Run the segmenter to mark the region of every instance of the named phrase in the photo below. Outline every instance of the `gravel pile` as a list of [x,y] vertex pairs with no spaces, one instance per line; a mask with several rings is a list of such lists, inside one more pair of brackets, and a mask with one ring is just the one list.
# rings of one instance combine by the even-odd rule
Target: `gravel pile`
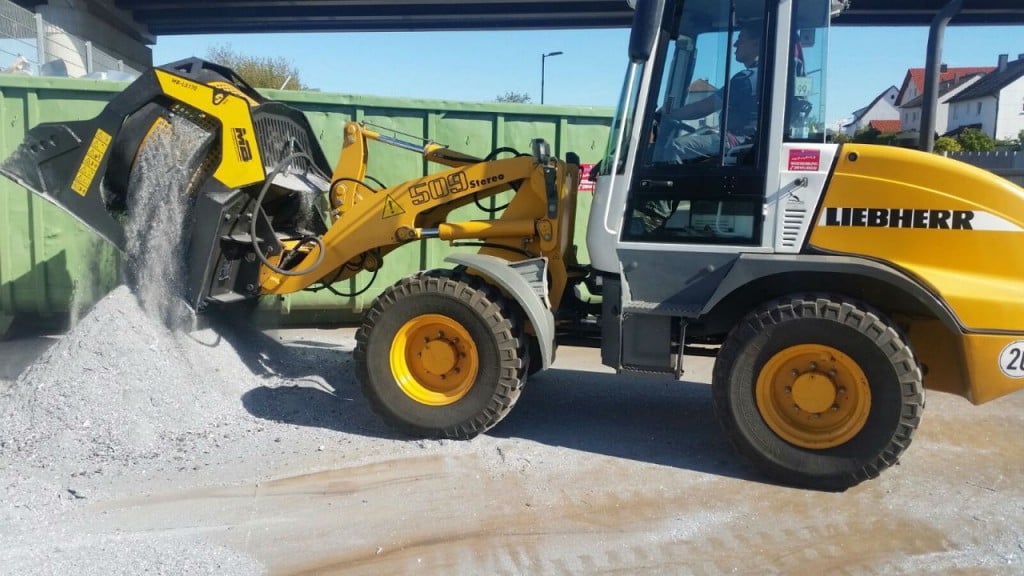
[[50,469],[59,474],[84,474],[106,465],[133,466],[152,458],[184,456],[198,447],[212,429],[234,423],[242,416],[239,401],[247,369],[231,345],[205,346],[203,340],[215,336],[210,330],[192,334],[170,331],[142,310],[134,293],[122,286],[100,301],[86,317],[20,376],[0,405],[0,454],[33,466]]
[[[121,534],[117,527],[104,525],[104,508],[151,494],[171,493],[203,486],[228,486],[422,453],[451,454],[474,450],[473,443],[401,440],[368,409],[350,369],[353,338],[326,331],[322,340],[284,342],[244,323],[211,318],[212,327],[192,331],[171,330],[141,306],[137,294],[123,286],[111,292],[0,394],[0,530],[4,535],[0,551],[0,574],[255,574],[262,571],[252,556],[172,532]],[[497,456],[490,455],[496,468],[502,465]]]
[[[133,172],[126,233],[127,285],[113,290],[13,382],[0,385],[0,532],[5,536],[0,550],[0,573],[37,574],[258,574],[258,564],[243,554],[170,535],[124,537],[97,524],[88,505],[134,494],[140,483],[154,490],[222,481],[225,469],[274,472],[273,460],[287,461],[287,451],[324,450],[325,438],[332,432],[325,424],[343,416],[331,386],[317,373],[334,368],[333,384],[352,386],[343,363],[353,343],[338,340],[333,347],[286,348],[247,324],[213,318],[214,327],[200,329],[182,298],[183,238],[187,238],[188,188],[195,155],[209,143],[209,136],[186,121],[172,118],[140,153],[141,169]],[[366,410],[360,415],[368,430],[380,430]],[[90,535],[68,527],[77,523],[99,529]],[[280,392],[301,387],[308,392],[289,396]]]
[[132,173],[128,195],[129,218],[125,224],[127,275],[135,291],[121,286],[99,302],[92,311],[20,378],[0,407],[0,455],[34,467],[49,469],[58,474],[86,475],[111,463],[129,467],[162,454],[175,455],[191,448],[184,440],[210,429],[211,424],[235,417],[230,402],[238,397],[237,382],[220,376],[222,369],[237,371],[238,359],[230,348],[212,348],[199,354],[194,341],[180,330],[195,321],[182,299],[183,258],[189,200],[188,187],[198,155],[205,152],[212,136],[184,119],[173,117],[159,124],[139,154],[138,166]]

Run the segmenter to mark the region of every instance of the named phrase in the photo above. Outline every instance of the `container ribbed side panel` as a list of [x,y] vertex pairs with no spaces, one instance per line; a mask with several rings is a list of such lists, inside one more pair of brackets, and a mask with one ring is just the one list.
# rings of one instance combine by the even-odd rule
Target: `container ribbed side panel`
[[[612,113],[611,109],[417,100],[305,92],[267,90],[262,92],[269,98],[286,102],[305,112],[330,164],[339,160],[343,122],[352,119],[373,123],[378,131],[412,141],[427,139],[482,157],[500,146],[528,152],[532,138],[546,138],[557,157],[575,151],[584,163],[596,163],[604,152]],[[0,333],[5,327],[4,319],[12,317],[29,326],[60,327],[86,309],[118,283],[119,255],[106,243],[66,213],[5,178],[0,178]],[[0,75],[0,120],[3,126],[0,155],[6,157],[18,146],[28,128],[42,122],[87,119],[96,116],[110,98],[126,87],[127,83]],[[436,239],[401,247],[389,254],[372,287],[357,298],[342,298],[325,291],[264,299],[263,312],[279,312],[281,323],[341,324],[353,322],[381,291],[399,279],[422,269],[443,266],[443,258],[454,249]],[[418,154],[372,142],[367,173],[389,186],[445,168],[427,164]],[[585,229],[591,194],[581,191],[576,233],[580,261],[586,262]],[[367,272],[335,287],[343,292],[358,292],[371,278]],[[488,214],[471,205],[453,213],[452,219],[483,219]],[[508,197],[483,201],[488,206],[501,205]]]

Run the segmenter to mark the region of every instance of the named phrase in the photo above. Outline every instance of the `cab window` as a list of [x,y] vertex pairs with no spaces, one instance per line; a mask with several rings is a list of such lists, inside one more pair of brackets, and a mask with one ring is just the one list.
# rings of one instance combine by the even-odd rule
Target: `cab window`
[[[652,128],[653,145],[647,161],[654,164],[716,163],[725,165],[736,164],[752,147],[759,128],[761,79],[759,65],[763,48],[763,14],[723,29],[705,29],[687,24],[685,11],[679,33],[670,41]],[[718,18],[728,21],[728,4],[722,3],[723,12]]]
[[737,0],[733,2],[686,2],[665,32],[655,64],[657,71],[647,105],[639,165],[633,177],[622,235],[623,241],[731,244],[755,244],[760,242],[765,172],[761,149],[763,111],[770,103],[765,100],[765,79],[760,69],[765,58],[770,19],[766,0]]
[[824,142],[826,138],[825,111],[825,84],[830,15],[830,3],[823,0],[796,0],[794,4],[794,34],[791,40],[791,60],[787,82],[786,120],[784,139],[790,142]]

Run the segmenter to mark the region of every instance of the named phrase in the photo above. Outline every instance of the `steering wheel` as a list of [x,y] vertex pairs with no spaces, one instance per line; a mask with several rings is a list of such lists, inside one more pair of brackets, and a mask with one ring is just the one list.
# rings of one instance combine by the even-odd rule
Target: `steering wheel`
[[666,159],[672,156],[671,148],[672,144],[680,134],[687,135],[695,133],[699,128],[694,127],[682,120],[662,116],[656,123],[656,137],[653,144],[653,158],[657,161]]
[[683,120],[667,117],[663,117],[659,120],[658,127],[659,135],[662,134],[662,130],[665,130],[665,134],[668,135],[673,133],[677,130],[681,130],[687,134],[691,134],[697,131],[697,128],[690,125]]

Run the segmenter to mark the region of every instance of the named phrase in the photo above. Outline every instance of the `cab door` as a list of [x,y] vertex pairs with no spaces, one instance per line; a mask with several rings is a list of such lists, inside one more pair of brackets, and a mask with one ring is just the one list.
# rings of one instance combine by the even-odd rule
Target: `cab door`
[[617,249],[632,305],[667,310],[684,317],[699,310],[721,278],[741,252],[761,249],[768,153],[767,122],[771,104],[771,61],[775,15],[763,0],[741,2],[685,2],[664,29],[654,63],[655,68],[643,118],[642,141],[637,144],[636,159]]
[[655,54],[645,101],[638,107],[641,138],[634,145],[633,167],[616,249],[621,271],[618,280],[607,286],[602,361],[621,370],[681,374],[682,348],[689,319],[696,318],[742,251],[765,251],[763,233],[768,149],[768,115],[771,108],[772,58],[777,2],[762,0],[681,1],[666,15]]

